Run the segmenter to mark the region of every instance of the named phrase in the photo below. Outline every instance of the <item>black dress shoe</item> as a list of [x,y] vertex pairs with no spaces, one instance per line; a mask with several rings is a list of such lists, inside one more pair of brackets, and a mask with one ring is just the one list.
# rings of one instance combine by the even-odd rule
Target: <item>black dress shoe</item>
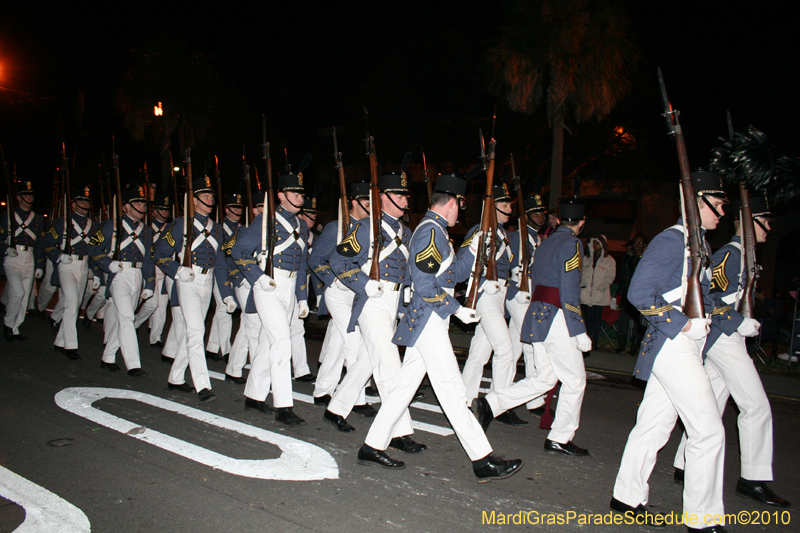
[[12,328],[5,326],[3,328],[4,332],[4,336],[5,340],[9,342],[13,342],[14,339],[13,330]]
[[248,380],[242,376],[238,377],[232,376],[226,373],[225,376],[225,381],[230,381],[237,384],[245,384]]
[[335,427],[338,431],[348,433],[356,430],[355,428],[348,423],[345,418],[326,409],[322,419]]
[[275,417],[275,421],[279,422],[291,427],[306,425],[306,421],[301,418],[293,413],[291,406],[286,408],[278,408]]
[[47,318],[47,314],[45,311],[39,310],[38,309],[35,311],[38,318],[42,320],[48,319]]
[[14,341],[20,342],[18,341],[24,341],[28,340],[28,337],[20,334],[15,334],[14,336],[13,334]]
[[173,391],[177,391],[190,393],[194,393],[195,389],[187,383],[177,384],[173,384],[168,381],[168,390]]
[[78,353],[77,349],[65,349],[64,352],[69,360],[79,360],[82,358],[81,357]]
[[377,415],[377,411],[372,406],[368,404],[362,405],[356,405],[352,408],[352,412],[356,413],[367,418],[373,418]]
[[409,436],[403,436],[401,437],[396,437],[391,439],[389,446],[390,448],[407,453],[419,453],[426,450],[428,446],[416,442]]
[[295,381],[301,382],[310,383],[314,382],[316,378],[313,374],[309,373],[302,376],[294,378]]
[[401,461],[397,461],[388,456],[384,451],[373,449],[363,444],[358,453],[357,462],[360,464],[369,466],[373,464],[386,468],[399,469],[405,468],[405,463]]
[[220,353],[214,352],[206,351],[206,359],[213,361],[220,361],[224,359],[218,354]]
[[589,451],[574,445],[571,441],[565,444],[558,443],[547,438],[544,445],[544,450],[551,452],[556,452],[571,456],[589,456]]
[[634,517],[642,516],[644,521],[641,525],[648,525],[654,527],[664,527],[667,525],[664,521],[665,516],[660,513],[652,513],[648,511],[642,503],[637,507],[633,507],[612,497],[610,504],[610,508],[614,511],[621,513],[627,516]]
[[378,391],[375,387],[370,386],[365,388],[365,394],[369,396],[379,396],[379,392]]
[[496,421],[512,427],[520,427],[527,426],[529,422],[518,417],[514,410],[508,410],[495,418]]
[[673,476],[673,480],[676,484],[683,485],[684,485],[684,478],[685,472],[683,469],[675,468],[675,470]]
[[326,395],[325,395],[318,397],[314,397],[314,405],[317,406],[323,406],[327,407],[332,399],[331,395]]
[[148,375],[146,371],[145,371],[140,368],[135,368],[137,369],[129,369],[128,371],[128,375],[129,377],[138,378],[142,378],[147,376]]
[[63,354],[65,354],[65,350],[64,348],[60,346],[54,345],[54,351],[60,352]]
[[153,348],[159,348],[157,349],[163,348],[164,344],[160,339],[159,341],[150,344],[150,347]]
[[200,403],[209,403],[214,401],[218,398],[212,393],[211,389],[206,388],[199,391],[198,395]]
[[172,365],[174,362],[174,358],[171,358],[166,356],[162,354],[161,356],[161,360],[163,364],[164,363]]
[[418,389],[413,398],[411,403],[422,401],[424,398],[425,400],[426,394],[422,390]]
[[244,409],[248,410],[252,409],[257,410],[265,414],[271,414],[275,413],[275,409],[268,405],[263,401],[259,401],[246,397]]
[[60,322],[57,322],[51,318],[50,317],[49,322],[50,328],[53,332],[58,333],[60,326]]
[[738,496],[752,499],[759,503],[769,506],[785,508],[790,506],[790,502],[778,496],[767,486],[766,482],[752,481],[740,477],[737,483],[735,492]]
[[87,316],[84,316],[82,322],[83,328],[87,330],[91,329],[92,319]]
[[476,398],[473,402],[473,411],[484,432],[485,433],[494,417],[492,410],[488,402],[485,398]]
[[109,370],[111,372],[117,372],[121,370],[119,366],[115,363],[107,363],[103,361],[101,361],[100,368]]
[[505,479],[515,474],[521,469],[524,464],[523,460],[519,459],[511,460],[505,460],[501,457],[497,457],[490,455],[487,457],[488,461],[484,466],[477,468],[474,467],[474,473],[480,483],[488,482],[494,479]]

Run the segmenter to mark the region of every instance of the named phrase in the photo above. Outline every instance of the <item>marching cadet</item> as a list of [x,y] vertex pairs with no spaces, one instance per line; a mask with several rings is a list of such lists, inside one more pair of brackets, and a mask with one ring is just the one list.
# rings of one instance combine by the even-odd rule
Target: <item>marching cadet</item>
[[[149,343],[151,347],[163,348],[164,344],[161,339],[163,329],[165,324],[169,302],[169,295],[164,286],[165,273],[161,268],[155,268],[155,285],[153,297],[146,300],[140,308],[135,317],[134,326],[137,330],[144,322],[148,320],[149,334]],[[169,196],[159,196],[154,199],[151,208],[152,213],[151,224],[151,229],[153,233],[153,246],[157,243],[171,213],[170,200]]]
[[[314,398],[315,405],[328,406],[340,380],[344,364],[349,369],[355,364],[361,341],[359,328],[357,324],[352,332],[348,330],[355,292],[337,280],[330,266],[330,259],[336,252],[337,245],[348,233],[343,234],[339,220],[333,220],[324,227],[309,257],[309,268],[320,282],[316,287],[321,298],[320,307],[324,306],[331,316],[327,329],[321,357],[322,363],[315,383]],[[349,230],[359,221],[369,216],[370,205],[369,200],[370,189],[368,182],[352,182],[350,186],[350,212]],[[367,407],[363,386],[355,401],[354,411],[366,413]]]
[[[511,218],[511,201],[506,184],[495,184],[492,189],[497,221],[495,238],[496,246],[497,281],[486,280],[485,272],[481,273],[477,306],[476,310],[483,318],[476,326],[474,335],[470,343],[469,354],[462,373],[467,393],[468,402],[472,403],[478,395],[484,367],[492,357],[492,390],[498,390],[510,387],[513,383],[516,372],[516,364],[512,348],[512,341],[505,318],[505,304],[510,266],[514,254],[503,226]],[[474,263],[477,246],[470,246],[480,228],[479,224],[471,229],[458,252],[459,260]],[[523,426],[528,424],[520,418],[510,409],[500,416],[500,421],[513,427]]]
[[482,426],[486,429],[493,418],[507,410],[546,394],[560,380],[562,384],[557,414],[544,446],[544,450],[572,456],[587,456],[590,452],[571,443],[579,424],[580,414],[586,381],[586,375],[581,352],[589,351],[591,346],[581,314],[579,298],[580,291],[582,243],[577,237],[584,225],[584,204],[578,200],[569,198],[560,200],[561,225],[537,249],[529,284],[534,288],[521,331],[522,342],[540,343],[546,354],[535,375],[527,377],[508,388],[495,390],[474,402]]
[[[19,328],[24,321],[34,281],[42,277],[44,265],[43,257],[35,251],[38,238],[44,228],[44,221],[41,215],[32,211],[32,206],[34,199],[34,190],[31,181],[17,183],[16,208],[12,214],[10,210],[0,215],[0,257],[3,257],[3,267],[7,281],[4,292],[5,303],[4,334],[6,341],[21,341],[28,338],[19,334]],[[14,246],[11,246],[12,233],[14,238]]]
[[[316,378],[311,372],[307,362],[307,352],[304,337],[305,333],[304,320],[299,318],[299,311],[294,314],[290,326],[291,335],[293,376],[296,381],[303,382],[313,382]],[[307,239],[307,255],[312,254],[315,235],[311,230],[315,225],[317,214],[316,199],[306,195],[304,205],[298,216],[306,225],[308,229]],[[298,291],[305,290],[307,294],[311,275],[308,273],[303,285],[299,284],[304,280],[298,280]],[[299,306],[299,299],[297,305]]]
[[307,277],[307,226],[297,216],[303,206],[304,189],[302,172],[307,165],[304,161],[297,174],[289,173],[278,177],[277,205],[273,224],[277,239],[273,252],[273,277],[269,276],[258,264],[262,243],[262,217],[267,216],[263,211],[251,222],[250,226],[239,231],[230,255],[252,288],[246,307],[255,306],[261,323],[260,337],[245,389],[245,409],[256,409],[266,414],[274,411],[264,402],[272,387],[275,421],[291,426],[304,425],[305,421],[294,413],[291,378],[291,346],[290,323],[296,312],[301,319],[308,315],[307,290],[298,287]]
[[[215,361],[221,361],[229,355],[231,348],[232,316],[227,310],[227,306],[223,303],[220,291],[215,282],[213,291],[216,307],[206,347],[206,358]],[[225,218],[222,224],[224,242],[228,242],[240,225],[243,209],[241,194],[231,194],[224,197],[224,208]]]
[[[355,293],[348,331],[353,331],[357,323],[361,331],[361,343],[355,364],[348,368],[348,372],[333,396],[324,415],[324,420],[332,424],[340,431],[353,431],[352,427],[345,420],[354,406],[371,374],[380,394],[385,398],[389,384],[401,365],[398,347],[392,343],[403,286],[406,282],[410,232],[400,220],[406,212],[409,192],[406,173],[381,174],[378,180],[382,213],[380,224],[382,249],[373,251],[371,238],[372,216],[357,222],[350,232],[339,244],[330,258],[330,266],[337,278]],[[391,440],[391,447],[407,453],[417,453],[425,450],[427,446],[415,442],[410,436],[413,432],[410,416],[406,408]],[[378,254],[380,281],[371,279],[369,273],[374,252]]]
[[[655,464],[658,451],[667,443],[679,415],[684,425],[688,438],[685,451],[685,482],[683,492],[683,516],[697,516],[699,528],[690,531],[724,531],[723,525],[713,521],[713,517],[724,519],[723,476],[725,435],[719,408],[702,360],[702,350],[708,334],[710,318],[688,318],[682,311],[691,258],[687,253],[686,238],[683,220],[679,219],[677,223],[655,237],[644,254],[631,281],[627,297],[649,323],[634,371],[635,377],[648,381],[638,410],[636,424],[629,435],[617,476],[610,505],[612,510],[649,517],[645,507],[649,498],[648,480]],[[724,213],[722,207],[727,200],[717,173],[698,171],[691,174],[698,205],[703,232],[715,229]],[[706,311],[711,311],[708,295],[710,273],[704,266],[704,274],[700,276]],[[701,245],[709,248],[703,237]]]
[[[173,281],[171,294],[172,314],[177,349],[168,380],[168,389],[194,393],[196,389],[201,404],[217,400],[212,391],[204,352],[205,320],[212,294],[215,275],[227,276],[222,248],[223,229],[209,217],[214,207],[214,191],[208,177],[192,181],[195,211],[192,222],[194,239],[191,245],[191,267],[186,267],[172,257],[176,255],[181,260],[185,252],[184,239],[184,217],[177,218],[165,229],[155,245],[154,261]],[[236,304],[223,280],[219,288],[223,295],[223,301],[231,313],[235,310]],[[187,364],[191,372],[194,388],[184,381]]]
[[[104,324],[107,339],[100,366],[112,372],[121,370],[115,362],[117,352],[120,348],[129,376],[137,378],[148,375],[141,367],[138,339],[134,325],[135,312],[141,300],[147,300],[153,297],[155,285],[155,266],[151,253],[153,230],[141,221],[146,214],[147,204],[144,187],[138,186],[122,192],[123,213],[120,218],[121,226],[115,234],[115,220],[107,219],[91,240],[90,252],[94,263],[108,275],[107,284],[109,296]],[[118,243],[119,257],[115,257]]]
[[426,372],[443,410],[472,463],[474,475],[482,482],[510,477],[523,467],[523,460],[504,460],[492,455],[492,449],[481,427],[467,407],[466,391],[452,347],[448,331],[451,314],[466,324],[481,320],[480,315],[471,309],[460,306],[453,296],[456,282],[467,279],[472,262],[457,259],[446,228],[456,225],[460,207],[465,203],[466,181],[456,174],[439,175],[431,200],[432,204],[411,238],[408,270],[413,289],[411,301],[394,334],[393,343],[407,347],[402,365],[383,392],[383,403],[358,454],[358,463],[366,465],[375,464],[388,468],[403,468],[405,464],[388,456],[385,451],[395,440],[394,436],[402,425],[413,397]]
[[[759,321],[745,317],[737,310],[744,286],[744,265],[742,249],[742,228],[739,219],[739,205],[733,207],[736,233],[728,244],[719,249],[712,257],[712,277],[709,294],[713,306],[711,328],[704,347],[705,357],[704,365],[717,401],[720,413],[724,412],[729,397],[733,397],[739,410],[738,421],[741,475],[736,486],[736,494],[772,507],[789,507],[790,503],[773,492],[766,483],[772,481],[773,433],[771,408],[761,380],[745,345],[745,337],[757,336],[760,326]],[[750,202],[757,243],[766,242],[772,217],[765,196],[752,196]],[[686,435],[684,432],[674,463],[676,481],[684,482]]]
[[76,188],[72,191],[72,219],[66,224],[69,228],[70,254],[65,253],[65,219],[61,216],[43,237],[44,252],[56,266],[53,276],[58,281],[59,303],[63,302],[59,328],[54,344],[57,350],[62,351],[71,360],[82,359],[78,353],[77,322],[78,313],[86,286],[89,273],[89,241],[99,228],[99,224],[88,216],[91,206],[90,188],[88,187]]

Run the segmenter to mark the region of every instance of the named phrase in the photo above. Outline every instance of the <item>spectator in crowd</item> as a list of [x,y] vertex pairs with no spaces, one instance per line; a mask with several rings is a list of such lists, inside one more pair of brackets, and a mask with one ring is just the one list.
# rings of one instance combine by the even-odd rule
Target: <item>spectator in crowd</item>
[[629,354],[634,355],[638,353],[638,348],[643,336],[645,327],[641,322],[638,311],[628,301],[627,294],[630,281],[639,262],[647,247],[648,239],[644,234],[638,233],[629,242],[629,252],[618,270],[618,285],[617,294],[621,295],[620,304],[620,316],[616,323],[616,329],[618,340],[618,345],[615,351],[619,354],[625,350],[628,338],[628,333],[632,326],[632,345]]
[[611,300],[610,287],[616,276],[616,261],[608,253],[607,239],[604,235],[598,234],[591,237],[588,244],[585,248],[582,269],[582,277],[580,299],[584,310],[587,332],[592,341],[592,346],[596,348],[598,344],[601,325],[601,316],[603,308],[609,305]]

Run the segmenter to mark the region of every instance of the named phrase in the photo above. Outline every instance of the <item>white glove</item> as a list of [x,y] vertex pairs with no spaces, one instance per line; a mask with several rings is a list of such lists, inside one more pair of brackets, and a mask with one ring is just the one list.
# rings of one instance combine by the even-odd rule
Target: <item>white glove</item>
[[141,291],[140,297],[142,300],[146,300],[150,299],[153,295],[154,294],[152,290],[148,289],[145,289]]
[[592,347],[592,342],[590,338],[587,333],[582,333],[575,337],[577,342],[577,347],[579,351],[583,352],[587,352],[591,351]]
[[516,267],[510,270],[509,280],[514,282],[518,284],[520,280],[520,267]]
[[105,297],[106,287],[104,286],[100,286],[97,290],[95,296],[96,297],[100,298],[104,298]]
[[11,257],[17,257],[18,255],[17,249],[10,247],[6,249],[5,255]]
[[101,284],[101,281],[99,277],[94,277],[92,283],[92,290],[97,291],[99,288]]
[[237,307],[237,304],[233,296],[228,296],[223,299],[223,303],[227,304],[226,305],[226,311],[228,314],[232,314],[236,311]]
[[374,298],[381,297],[383,294],[383,285],[381,282],[370,279],[365,286],[365,292],[369,298]]
[[43,269],[36,269],[35,272],[35,279],[42,279],[44,273]]
[[454,314],[455,317],[459,319],[462,323],[466,324],[475,323],[481,320],[481,315],[474,310],[467,307],[461,306]]
[[194,272],[192,268],[188,267],[181,266],[177,271],[175,276],[178,281],[185,282],[192,282],[195,276]]
[[531,296],[530,292],[523,291],[519,291],[515,296],[515,300],[520,304],[526,305],[531,303]]
[[483,236],[482,231],[478,230],[473,236],[469,246],[470,251],[473,256],[477,254],[480,243]]
[[484,293],[488,295],[494,295],[500,292],[501,288],[499,281],[492,281],[486,280],[481,288]]
[[298,302],[299,307],[299,311],[298,318],[303,319],[307,317],[309,313],[309,308],[308,304],[306,300],[303,300]]
[[66,254],[62,253],[58,259],[58,263],[66,265],[71,264],[73,261],[72,257]]
[[692,340],[703,340],[708,334],[711,320],[706,318],[697,318],[695,319],[689,319],[689,323],[690,327],[688,331],[680,332]]
[[120,273],[123,269],[123,267],[120,263],[119,261],[113,261],[109,264],[109,268],[108,266],[110,272],[116,274]]
[[740,325],[737,329],[737,331],[741,336],[746,337],[753,337],[758,335],[760,328],[760,324],[757,320],[750,318],[744,318],[743,322]]
[[260,289],[265,291],[270,292],[274,291],[277,287],[276,282],[272,278],[265,274],[257,280],[256,284]]

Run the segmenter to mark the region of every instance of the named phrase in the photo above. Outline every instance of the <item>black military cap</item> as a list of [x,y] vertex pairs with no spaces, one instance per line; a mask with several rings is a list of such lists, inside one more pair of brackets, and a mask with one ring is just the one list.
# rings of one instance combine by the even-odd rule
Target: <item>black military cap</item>
[[410,195],[407,178],[405,172],[400,173],[396,172],[389,172],[379,176],[378,181],[380,192],[387,193],[391,193],[403,195]]
[[193,194],[196,195],[202,193],[210,193],[215,194],[214,188],[213,188],[210,177],[206,176],[205,177],[196,179],[192,181]]
[[526,197],[524,200],[524,208],[526,213],[533,212],[544,212],[548,209],[543,204],[541,196],[537,194]]
[[229,194],[224,197],[224,207],[236,207],[243,208],[242,199],[242,194]]
[[128,203],[132,201],[146,201],[145,190],[143,186],[139,185],[135,185],[122,192],[122,199],[123,203]]
[[283,174],[278,177],[278,190],[286,192],[290,192],[305,193],[303,183],[304,179],[302,171],[296,174],[292,173]]
[[718,173],[706,170],[701,168],[696,170],[691,173],[691,179],[695,192],[696,196],[700,197],[709,196],[723,199],[727,203],[728,199],[726,194],[722,187],[722,181]]
[[171,200],[169,196],[156,196],[153,201],[153,207],[157,209],[171,209]]
[[[774,220],[773,215],[771,212],[766,196],[760,195],[754,195],[749,198],[750,207],[753,218],[757,217],[769,220]],[[732,210],[736,219],[740,219],[741,200],[737,198],[732,203]]]
[[17,181],[16,183],[17,195],[34,195],[35,193],[34,188],[32,182],[28,181]]
[[585,216],[585,201],[581,200],[576,197],[572,197],[570,198],[565,198],[559,199],[559,217],[562,221],[573,222],[584,220]]
[[464,201],[468,182],[460,175],[456,173],[449,173],[445,174],[439,174],[433,188],[433,192],[442,193],[453,196]]
[[492,189],[493,197],[496,202],[506,202],[511,200],[507,185],[503,183],[499,184],[494,183]]
[[357,199],[369,199],[370,193],[370,182],[351,182],[349,188],[349,194],[350,198]]
[[317,199],[309,196],[304,197],[304,204],[302,210],[303,212],[307,212],[315,214],[317,213]]
[[91,202],[91,188],[88,184],[87,186],[80,186],[72,188],[72,200],[85,200]]

